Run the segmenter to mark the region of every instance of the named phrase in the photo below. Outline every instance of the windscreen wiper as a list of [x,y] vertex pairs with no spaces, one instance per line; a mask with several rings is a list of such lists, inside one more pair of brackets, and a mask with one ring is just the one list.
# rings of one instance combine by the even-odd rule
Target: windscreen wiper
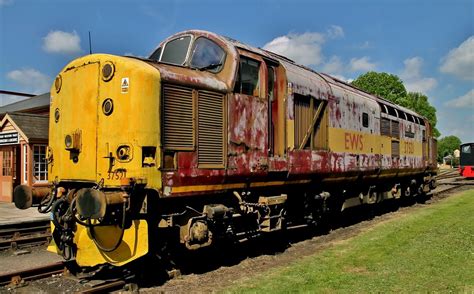
[[211,64],[201,67],[196,68],[201,71],[207,70],[211,70],[216,68],[222,65],[222,63],[211,63]]

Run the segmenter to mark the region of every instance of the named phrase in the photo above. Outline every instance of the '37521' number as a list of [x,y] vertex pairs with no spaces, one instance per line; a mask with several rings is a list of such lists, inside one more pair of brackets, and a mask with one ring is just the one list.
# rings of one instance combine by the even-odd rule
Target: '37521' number
[[126,178],[126,170],[124,169],[115,169],[117,170],[109,171],[108,174],[107,180],[117,180],[121,179]]

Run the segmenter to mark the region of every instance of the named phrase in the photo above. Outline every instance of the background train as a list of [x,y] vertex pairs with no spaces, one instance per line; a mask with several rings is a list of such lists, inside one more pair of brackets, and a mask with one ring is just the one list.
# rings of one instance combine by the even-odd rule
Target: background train
[[460,150],[459,169],[460,175],[466,178],[474,178],[474,143],[465,143],[460,145]]
[[148,58],[126,57],[101,54],[88,55],[72,61],[57,76],[51,90],[50,144],[47,155],[51,187],[48,193],[23,186],[14,189],[14,200],[18,208],[29,207],[41,198],[40,211],[52,213],[54,226],[52,249],[85,267],[103,264],[123,265],[148,254],[162,254],[167,246],[180,246],[192,250],[208,246],[221,239],[237,240],[301,225],[317,226],[342,210],[364,204],[374,204],[390,198],[411,197],[428,192],[436,186],[436,140],[427,119],[410,110],[369,94],[331,77],[296,64],[289,59],[210,32],[193,30],[175,34],[161,43]]

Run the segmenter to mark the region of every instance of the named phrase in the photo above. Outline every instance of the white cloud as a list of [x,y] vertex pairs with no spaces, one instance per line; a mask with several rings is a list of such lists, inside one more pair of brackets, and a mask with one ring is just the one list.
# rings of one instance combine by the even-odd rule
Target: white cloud
[[423,65],[423,60],[421,57],[415,56],[417,57],[409,58],[403,61],[405,66],[400,76],[403,81],[406,88],[409,92],[414,92],[427,93],[438,85],[436,79],[429,77],[423,77],[421,73],[421,69]]
[[456,108],[474,108],[474,89],[472,89],[464,95],[456,98],[445,103],[446,106]]
[[7,73],[7,78],[15,82],[20,85],[22,89],[21,91],[34,94],[41,94],[49,91],[51,84],[51,78],[48,76],[42,73],[37,70],[30,68],[24,68],[26,69],[14,70]]
[[453,49],[443,58],[441,68],[440,66],[440,71],[444,73],[452,74],[462,79],[469,80],[474,80],[474,36],[471,36],[458,47]]
[[328,74],[332,77],[347,83],[351,83],[354,79],[345,77],[345,76],[338,74]]
[[280,54],[294,60],[297,63],[309,66],[310,65],[319,65],[322,61],[321,45],[325,42],[325,38],[323,34],[315,32],[309,32],[301,34],[293,33],[283,36],[278,37],[263,46],[263,49],[271,51],[275,53]]
[[327,31],[327,36],[332,39],[343,38],[344,36],[344,31],[342,27],[335,25],[331,25],[331,26]]
[[352,58],[350,61],[349,67],[351,71],[372,71],[376,69],[376,64],[372,62],[370,62],[370,57],[365,56],[361,58]]
[[419,79],[421,75],[420,70],[421,72],[421,67],[423,63],[423,59],[419,57],[414,57],[412,58],[405,59],[404,62],[405,67],[401,75],[404,79],[410,80],[408,79]]
[[0,0],[0,6],[5,6],[9,5],[13,3],[13,0]]
[[365,42],[356,46],[357,49],[362,49],[360,50],[372,48],[373,47],[371,43],[369,41],[365,41]]
[[333,56],[328,60],[330,61],[326,62],[322,68],[322,72],[332,74],[332,75],[339,74],[343,72],[344,68],[343,64],[341,60],[338,56]]
[[436,79],[432,78],[422,78],[422,79],[414,81],[405,81],[404,84],[407,91],[412,92],[426,93],[428,92],[437,86],[437,82]]
[[76,54],[81,52],[82,50],[80,46],[80,37],[75,31],[71,33],[60,31],[52,31],[47,34],[47,36],[43,38],[43,48],[46,52],[50,53],[71,54]]

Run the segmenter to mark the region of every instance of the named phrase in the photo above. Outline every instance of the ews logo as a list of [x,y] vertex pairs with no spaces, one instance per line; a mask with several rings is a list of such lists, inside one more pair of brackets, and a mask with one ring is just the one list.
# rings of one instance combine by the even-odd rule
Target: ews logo
[[363,150],[364,146],[363,140],[363,136],[362,134],[358,134],[348,133],[346,131],[345,136],[345,149],[348,150]]

